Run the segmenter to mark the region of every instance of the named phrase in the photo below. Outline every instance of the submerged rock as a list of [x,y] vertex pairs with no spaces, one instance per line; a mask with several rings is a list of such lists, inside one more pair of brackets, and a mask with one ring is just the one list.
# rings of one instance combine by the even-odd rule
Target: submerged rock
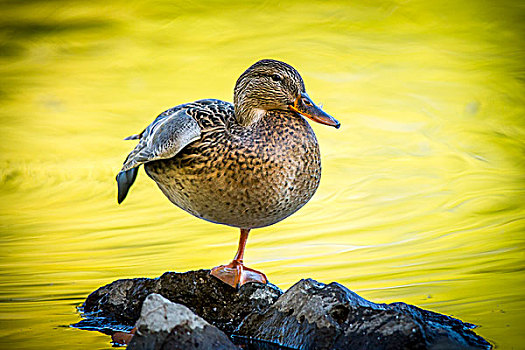
[[149,294],[156,293],[161,295],[170,301],[184,305],[201,317],[224,332],[231,334],[248,314],[256,310],[264,310],[276,300],[282,294],[281,290],[270,284],[266,285],[253,283],[246,284],[237,290],[210,275],[210,270],[199,270],[182,273],[166,272],[161,277],[153,279],[143,278],[117,280],[98,289],[89,295],[83,306],[84,313],[90,317],[102,317],[109,320],[113,320],[124,325],[134,325],[140,315],[142,304]]
[[[130,344],[130,349],[166,349],[191,348],[191,344],[202,344],[206,341],[224,344],[224,332],[245,349],[277,349],[281,348],[304,349],[490,349],[491,345],[472,331],[473,325],[448,316],[421,309],[415,306],[402,303],[378,304],[368,301],[338,283],[324,284],[308,279],[299,281],[283,294],[276,286],[251,283],[235,289],[212,277],[207,269],[182,273],[167,273],[156,279],[141,278],[128,280],[119,280],[98,289],[89,296],[83,306],[86,319],[76,326],[84,326],[91,319],[104,319],[111,324],[136,325],[137,333]],[[144,308],[150,306],[143,301],[154,292],[153,301],[166,300],[187,306],[187,311],[173,311],[181,315],[173,316],[163,313],[157,324],[156,318],[144,318]],[[203,319],[209,324],[195,333],[194,321],[185,321],[172,327],[170,331],[154,331],[163,327],[164,319],[184,315],[186,320]],[[188,315],[189,310],[197,315]]]
[[281,296],[275,303],[265,310],[251,313],[240,326],[236,333],[240,335],[248,336],[296,349],[477,349],[491,348],[489,344],[470,330],[473,326],[456,319],[402,303],[378,304],[366,300],[338,283],[324,284],[308,279],[299,281]]

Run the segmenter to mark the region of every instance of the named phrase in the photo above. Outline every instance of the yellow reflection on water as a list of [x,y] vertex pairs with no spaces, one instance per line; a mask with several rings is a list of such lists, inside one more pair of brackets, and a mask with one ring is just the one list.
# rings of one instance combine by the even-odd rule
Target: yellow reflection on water
[[239,74],[259,58],[278,58],[293,65],[303,74],[310,96],[343,123],[340,130],[314,125],[323,153],[323,177],[319,191],[306,207],[282,223],[252,232],[245,261],[251,266],[265,271],[272,282],[285,289],[302,277],[311,277],[324,282],[337,281],[378,302],[404,301],[480,324],[479,333],[503,348],[520,347],[525,341],[523,333],[524,244],[525,96],[523,85],[523,9],[518,3],[498,4],[483,1],[439,2],[372,1],[359,4],[343,2],[191,2],[147,1],[130,5],[126,2],[23,2],[4,2],[0,22],[0,196],[0,346],[7,348],[102,348],[110,348],[107,337],[64,327],[79,319],[74,309],[90,291],[117,278],[160,275],[163,271],[207,268],[229,261],[235,252],[238,231],[199,220],[172,206],[142,171],[125,204],[117,207],[115,175],[132,144],[121,139],[142,129],[160,112],[172,106],[197,99],[213,97],[231,101],[233,86]]

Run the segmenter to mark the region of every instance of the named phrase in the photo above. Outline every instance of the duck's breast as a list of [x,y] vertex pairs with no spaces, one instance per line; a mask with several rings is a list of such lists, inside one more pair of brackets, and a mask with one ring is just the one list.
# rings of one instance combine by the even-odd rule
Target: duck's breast
[[292,112],[271,111],[264,119],[249,127],[243,127],[233,124],[222,129],[212,126],[204,129],[201,140],[189,145],[179,154],[173,158],[146,164],[146,170],[149,176],[156,181],[162,191],[174,204],[196,216],[210,221],[242,228],[253,228],[271,225],[291,215],[308,202],[315,192],[319,184],[321,173],[320,155],[317,141],[312,129],[302,117]]

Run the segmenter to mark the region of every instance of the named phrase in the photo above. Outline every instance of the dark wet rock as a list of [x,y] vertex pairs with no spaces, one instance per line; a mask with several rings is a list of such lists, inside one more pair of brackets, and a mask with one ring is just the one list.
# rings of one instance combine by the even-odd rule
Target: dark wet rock
[[324,284],[308,279],[299,281],[266,310],[253,312],[243,322],[235,334],[263,340],[297,349],[483,349],[490,348],[490,344],[470,330],[474,326],[453,318],[421,309],[404,303],[378,304],[366,300],[338,283]]
[[158,294],[150,294],[143,303],[140,317],[136,324],[136,331],[128,347],[129,350],[137,350],[202,349],[235,350],[239,348],[233,344],[227,336],[217,328],[213,326],[184,306],[180,304],[173,303]]
[[[404,303],[378,304],[368,301],[338,283],[322,284],[310,279],[300,281],[283,294],[276,286],[248,283],[237,290],[210,276],[208,269],[183,273],[167,273],[156,279],[139,278],[128,280],[119,280],[100,288],[89,296],[84,304],[85,320],[75,326],[89,328],[89,320],[107,320],[108,324],[135,325],[144,301],[149,294],[156,293],[175,303],[184,305],[211,325],[203,332],[193,335],[189,324],[173,326],[174,333],[165,331],[161,342],[149,332],[141,332],[140,336],[133,337],[130,349],[158,349],[191,348],[192,344],[202,344],[208,336],[212,342],[223,338],[210,327],[214,326],[224,332],[245,349],[355,349],[491,349],[490,344],[473,332],[474,326],[451,317],[418,308]],[[186,347],[178,347],[173,344],[186,344]]]
[[156,293],[161,295],[169,300],[186,306],[195,313],[224,332],[231,334],[248,314],[257,310],[262,311],[274,302],[282,294],[281,290],[271,284],[265,285],[254,283],[247,283],[237,290],[210,275],[209,270],[201,270],[182,273],[168,272],[155,279],[142,278],[118,280],[100,288],[89,295],[83,306],[83,311],[89,318],[102,317],[126,325],[133,326],[139,317],[143,302],[149,294]]

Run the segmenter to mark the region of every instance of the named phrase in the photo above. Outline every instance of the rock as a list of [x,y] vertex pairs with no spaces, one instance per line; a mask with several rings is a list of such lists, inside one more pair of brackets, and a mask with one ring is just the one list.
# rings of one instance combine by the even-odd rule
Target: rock
[[248,314],[256,310],[262,311],[272,304],[282,294],[281,290],[271,284],[247,283],[237,290],[210,275],[209,269],[182,273],[166,272],[160,277],[154,279],[142,278],[118,280],[96,290],[88,296],[83,306],[84,314],[92,319],[102,318],[125,325],[133,326],[139,318],[143,302],[150,293],[158,293],[170,301],[184,305],[222,331],[231,334]]
[[136,324],[136,331],[128,347],[129,350],[194,349],[219,349],[223,350],[238,349],[223,332],[211,325],[203,319],[195,314],[188,308],[180,304],[173,303],[158,294],[150,294],[143,303],[140,316]]
[[[361,297],[338,283],[322,284],[310,279],[300,281],[283,294],[276,286],[248,283],[237,290],[209,275],[209,269],[182,273],[168,272],[156,279],[141,278],[126,280],[119,280],[100,288],[88,296],[84,304],[85,320],[73,326],[86,329],[97,329],[107,333],[111,330],[129,331],[139,318],[144,301],[149,294],[156,293],[173,302],[187,306],[184,312],[176,311],[188,320],[203,319],[210,325],[204,327],[196,326],[197,321],[187,321],[169,327],[163,326],[164,318],[159,319],[159,326],[152,322],[141,332],[142,321],[136,323],[140,334],[132,338],[129,349],[164,349],[191,348],[209,341],[224,344],[222,330],[244,349],[342,349],[490,349],[491,345],[472,331],[475,326],[454,318],[402,303],[376,304]],[[172,316],[163,313],[168,322]]]
[[471,331],[472,325],[450,317],[421,309],[404,303],[378,304],[366,300],[338,283],[324,284],[309,279],[299,281],[286,292],[272,305],[265,310],[252,312],[240,326],[236,334],[275,343],[295,349],[488,349],[491,345]]

